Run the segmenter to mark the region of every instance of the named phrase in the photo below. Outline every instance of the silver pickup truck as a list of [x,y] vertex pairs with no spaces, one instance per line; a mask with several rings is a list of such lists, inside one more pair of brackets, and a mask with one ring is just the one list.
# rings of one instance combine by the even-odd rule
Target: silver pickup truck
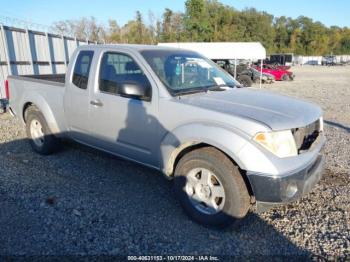
[[252,205],[256,203],[258,211],[263,211],[275,205],[296,200],[311,190],[321,177],[323,166],[322,149],[324,142],[322,111],[318,106],[288,97],[254,89],[240,88],[235,80],[210,60],[193,51],[153,46],[131,45],[99,45],[79,47],[72,56],[66,75],[12,76],[8,77],[9,111],[24,122],[30,143],[35,151],[44,155],[53,153],[59,148],[62,138],[68,138],[78,142],[145,165],[161,171],[167,177],[174,179],[175,192],[187,214],[196,221],[208,225],[219,226],[226,225],[246,215]]

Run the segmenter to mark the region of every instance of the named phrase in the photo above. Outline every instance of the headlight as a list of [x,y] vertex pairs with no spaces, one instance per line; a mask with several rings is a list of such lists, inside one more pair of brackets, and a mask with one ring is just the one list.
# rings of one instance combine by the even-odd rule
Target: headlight
[[281,158],[293,156],[295,156],[298,154],[294,138],[291,131],[290,130],[287,130],[283,131],[279,131],[265,132],[257,133],[254,138],[254,142],[255,141],[271,152],[277,156]]

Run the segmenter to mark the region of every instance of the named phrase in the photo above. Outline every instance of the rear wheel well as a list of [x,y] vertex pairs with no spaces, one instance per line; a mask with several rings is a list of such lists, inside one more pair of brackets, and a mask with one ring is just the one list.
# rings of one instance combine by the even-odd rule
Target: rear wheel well
[[173,172],[171,173],[174,173],[177,165],[181,158],[188,153],[201,148],[207,147],[211,147],[216,149],[224,154],[234,165],[238,167],[240,173],[244,181],[250,195],[250,196],[254,196],[253,191],[250,183],[245,170],[241,169],[237,162],[224,152],[218,148],[209,144],[203,143],[198,143],[200,144],[195,144],[187,147],[180,151],[177,155],[174,162],[173,167]]
[[34,106],[36,105],[32,104],[34,103],[28,102],[23,106],[22,116],[25,123],[26,121],[26,112],[29,107]]

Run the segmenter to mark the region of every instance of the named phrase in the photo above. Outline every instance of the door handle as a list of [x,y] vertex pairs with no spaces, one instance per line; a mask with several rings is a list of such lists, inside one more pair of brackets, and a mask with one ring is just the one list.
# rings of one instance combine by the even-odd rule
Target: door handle
[[90,104],[98,107],[102,107],[103,105],[103,103],[99,100],[94,100],[90,101]]

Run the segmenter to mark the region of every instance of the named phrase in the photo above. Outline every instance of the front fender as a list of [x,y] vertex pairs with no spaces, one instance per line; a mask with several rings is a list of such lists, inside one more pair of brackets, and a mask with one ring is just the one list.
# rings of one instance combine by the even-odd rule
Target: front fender
[[245,166],[238,156],[239,152],[247,143],[249,138],[243,136],[245,135],[235,133],[235,131],[222,126],[214,126],[203,123],[191,123],[193,124],[188,124],[178,127],[167,134],[162,141],[160,146],[161,152],[161,169],[167,176],[171,176],[173,174],[175,161],[180,152],[186,148],[194,145],[203,143],[217,148],[225,153],[235,161],[241,169],[245,169]]

